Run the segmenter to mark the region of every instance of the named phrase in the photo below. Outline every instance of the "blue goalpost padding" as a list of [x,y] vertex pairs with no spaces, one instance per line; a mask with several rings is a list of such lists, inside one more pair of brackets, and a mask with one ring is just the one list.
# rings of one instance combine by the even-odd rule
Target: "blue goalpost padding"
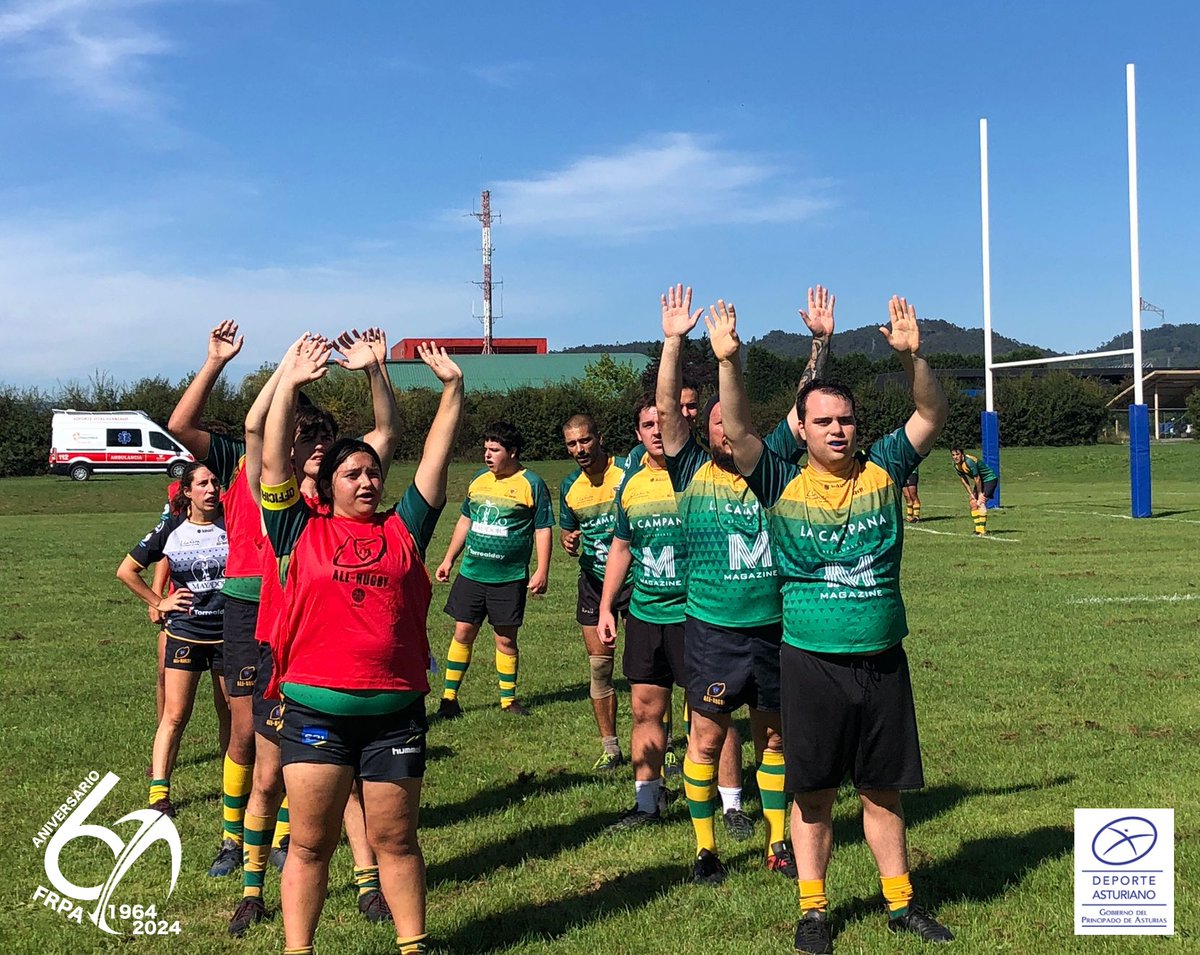
[[1148,406],[1143,404],[1130,403],[1128,416],[1130,459],[1131,504],[1132,518],[1146,518],[1151,516],[1151,479]]
[[[982,411],[981,416],[981,437],[983,461],[1000,477],[1000,455],[998,414],[994,411]],[[996,489],[987,502],[988,508],[995,508],[1000,506],[1000,489],[1001,483],[998,479]]]

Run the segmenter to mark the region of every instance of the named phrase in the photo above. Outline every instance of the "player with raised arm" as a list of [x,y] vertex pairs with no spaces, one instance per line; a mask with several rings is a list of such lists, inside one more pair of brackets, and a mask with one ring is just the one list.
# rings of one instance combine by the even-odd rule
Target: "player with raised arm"
[[[702,313],[691,313],[691,290],[679,284],[661,298],[664,341],[657,386],[658,418],[668,470],[676,495],[687,544],[687,594],[684,644],[692,722],[684,768],[685,791],[698,845],[693,878],[702,885],[722,882],[726,871],[716,853],[713,813],[716,763],[735,710],[746,704],[757,741],[761,740],[761,760],[757,775],[766,826],[766,866],[794,879],[795,868],[785,838],[784,759],[779,721],[779,652],[782,606],[765,518],[754,495],[735,468],[723,428],[721,402],[709,402],[706,425],[710,450],[706,451],[692,435],[676,406],[683,341]],[[833,330],[833,298],[820,286],[809,292],[809,311],[801,313],[815,338],[805,380],[815,376],[823,365]],[[802,452],[795,430],[793,410],[766,439],[788,460],[798,460]]]
[[[547,591],[554,519],[549,490],[542,478],[519,463],[524,438],[509,422],[496,422],[483,433],[484,466],[471,480],[450,544],[435,576],[441,582],[448,582],[455,561],[465,549],[466,556],[443,610],[456,621],[455,631],[446,656],[444,688],[437,715],[446,720],[462,715],[458,692],[471,661],[474,643],[485,618],[491,623],[495,639],[495,658],[501,713],[524,716],[529,712],[516,698],[519,657],[517,635],[523,622],[527,594],[541,595]],[[536,547],[537,569],[529,575],[529,559]]]
[[928,363],[919,354],[920,337],[914,307],[894,296],[889,304],[890,324],[880,329],[908,375],[916,410],[904,425],[875,442],[869,452],[858,450],[854,396],[841,385],[816,380],[801,389],[796,402],[801,436],[807,444],[808,464],[803,468],[781,456],[753,432],[742,375],[734,307],[719,301],[706,320],[719,368],[725,432],[736,465],[769,515],[774,560],[783,581],[784,641],[780,658],[785,692],[782,703],[787,789],[793,796],[792,834],[798,871],[801,915],[794,940],[798,953],[833,952],[825,879],[833,844],[832,808],[840,785],[848,774],[861,798],[865,838],[878,866],[891,931],[912,933],[929,942],[951,942],[952,933],[913,902],[900,791],[924,786],[911,683],[902,641],[908,630],[899,581],[904,519],[903,480],[931,450],[947,419],[948,403]]
[[383,488],[381,460],[372,445],[352,439],[337,441],[324,456],[316,481],[320,510],[305,506],[292,462],[296,399],[301,386],[323,377],[333,343],[312,341],[303,346],[278,383],[267,420],[262,460],[261,499],[269,538],[284,586],[284,608],[273,648],[274,674],[268,697],[280,690],[284,697],[281,756],[290,801],[291,845],[282,880],[285,945],[289,955],[309,955],[327,890],[329,861],[337,845],[342,814],[355,778],[361,780],[367,835],[379,861],[380,884],[394,917],[400,955],[425,952],[425,866],[416,834],[425,755],[428,646],[426,619],[432,592],[423,557],[444,504],[448,465],[463,409],[462,374],[442,349],[422,343],[418,353],[442,383],[442,396],[411,485],[394,508],[377,511]]

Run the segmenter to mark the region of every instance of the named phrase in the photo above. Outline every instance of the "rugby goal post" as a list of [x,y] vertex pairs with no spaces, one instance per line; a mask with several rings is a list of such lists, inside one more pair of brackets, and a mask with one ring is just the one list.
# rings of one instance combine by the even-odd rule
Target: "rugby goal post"
[[[1052,364],[1086,359],[1128,355],[1132,356],[1134,387],[1134,400],[1129,407],[1130,489],[1132,518],[1151,517],[1151,485],[1148,408],[1144,401],[1142,364],[1140,266],[1138,220],[1135,71],[1134,64],[1126,64],[1126,91],[1130,252],[1132,348],[1109,350],[1048,358],[997,363],[993,361],[991,299],[987,119],[979,121],[980,152],[985,381],[985,409],[980,416],[983,460],[999,475],[1000,468],[999,419],[995,409],[993,373],[996,368]],[[1000,506],[1000,486],[987,503],[989,508]]]

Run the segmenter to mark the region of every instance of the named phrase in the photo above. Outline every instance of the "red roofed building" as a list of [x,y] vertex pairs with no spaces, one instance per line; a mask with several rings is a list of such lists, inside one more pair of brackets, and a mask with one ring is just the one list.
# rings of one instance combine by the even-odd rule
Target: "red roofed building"
[[[492,338],[492,354],[547,354],[547,338]],[[482,354],[484,339],[480,338],[436,338],[436,343],[450,354]],[[391,360],[410,360],[418,358],[417,345],[430,339],[405,338],[392,347],[390,354]]]

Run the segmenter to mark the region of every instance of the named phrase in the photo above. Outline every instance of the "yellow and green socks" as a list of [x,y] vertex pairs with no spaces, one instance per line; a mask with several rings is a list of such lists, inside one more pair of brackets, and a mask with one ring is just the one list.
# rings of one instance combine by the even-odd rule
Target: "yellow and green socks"
[[703,850],[715,851],[714,810],[714,796],[716,773],[716,767],[712,765],[698,764],[685,757],[683,773],[685,793],[689,812],[695,832],[698,853]]
[[236,763],[226,754],[223,765],[223,804],[222,839],[230,840],[239,845],[243,845],[243,819],[252,786],[253,766]]
[[461,683],[471,662],[473,646],[460,643],[452,638],[447,654],[445,665],[445,679],[442,699],[455,700]]
[[[512,705],[515,700],[515,690],[517,682],[519,659],[517,655],[509,655],[497,649],[495,653],[495,662],[498,679],[500,703],[501,709],[506,709]],[[447,669],[447,692],[449,692],[449,663]]]
[[152,779],[149,790],[149,797],[148,802],[152,808],[156,802],[165,799],[169,799],[170,791],[170,783],[169,779]]
[[290,816],[288,806],[288,799],[286,795],[283,798],[281,805],[276,817],[274,835],[271,844],[271,849],[276,849],[280,848],[283,841],[290,833]]
[[921,504],[919,500],[911,504],[911,516],[915,521],[919,521],[921,518]]
[[881,877],[881,886],[888,910],[889,918],[899,918],[908,914],[913,895],[913,891],[909,873],[905,871],[902,875],[890,877]]
[[764,818],[766,825],[766,852],[770,857],[772,844],[785,840],[785,831],[787,802],[785,790],[785,763],[784,754],[765,750],[756,776],[761,798]]
[[800,909],[802,914],[812,910],[826,911],[828,907],[828,901],[825,889],[825,880],[821,879],[811,880],[800,879],[799,883]]
[[426,932],[419,935],[408,937],[397,937],[396,942],[398,947],[399,955],[422,955],[428,950],[424,944],[428,936]]
[[379,871],[378,866],[361,867],[355,867],[353,871],[354,882],[360,898],[370,892],[380,890]]
[[314,947],[310,945],[298,948],[285,948],[283,955],[314,955]]
[[243,897],[262,898],[265,873],[272,845],[270,836],[272,820],[269,816],[262,816],[246,813],[244,817],[243,866]]
[[987,511],[986,507],[982,508],[972,508],[972,515],[974,523],[974,530],[976,534],[982,536],[986,534]]

